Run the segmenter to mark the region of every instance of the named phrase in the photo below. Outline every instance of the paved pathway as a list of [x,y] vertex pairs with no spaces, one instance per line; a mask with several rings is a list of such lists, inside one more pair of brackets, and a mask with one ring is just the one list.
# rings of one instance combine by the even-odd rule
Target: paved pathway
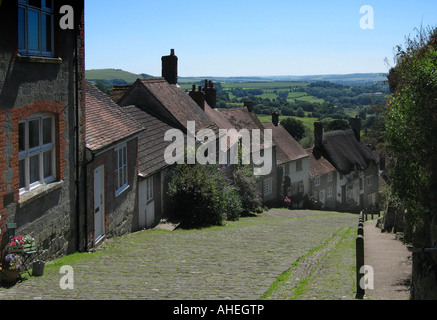
[[[74,255],[46,265],[43,278],[33,277],[10,288],[0,288],[0,299],[33,299],[54,300],[59,299],[152,300],[249,300],[258,299],[270,288],[277,278],[303,257],[308,258],[308,253],[321,246],[327,248],[327,252],[332,252],[333,245],[337,246],[339,233],[358,224],[358,216],[352,214],[303,211],[273,210],[255,218],[247,218],[224,227],[220,227],[197,230],[178,230],[173,232],[160,230],[146,231],[108,240],[103,249],[94,253]],[[59,269],[64,265],[70,265],[74,271],[74,290],[64,290],[59,286],[63,276]],[[350,294],[354,279],[349,278],[345,293],[341,292],[344,288],[344,283],[340,283],[338,288],[331,284],[323,284],[323,288],[329,288],[341,297]],[[321,299],[334,297],[321,291],[311,297]],[[342,273],[341,267],[331,268],[335,274]],[[347,274],[353,274],[353,270],[348,266]],[[354,261],[354,257],[349,255],[350,261]]]
[[364,231],[365,247],[365,264],[371,266],[374,272],[374,290],[366,290],[366,299],[375,300],[408,300],[410,297],[410,293],[412,262],[411,253],[409,253],[406,247],[401,241],[397,240],[395,235],[390,233],[381,233],[381,229],[376,228],[376,221],[370,221],[365,223]]

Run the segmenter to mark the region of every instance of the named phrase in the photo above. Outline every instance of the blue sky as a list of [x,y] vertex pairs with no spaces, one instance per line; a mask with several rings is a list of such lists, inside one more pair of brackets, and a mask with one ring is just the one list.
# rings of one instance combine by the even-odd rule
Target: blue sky
[[[144,73],[161,76],[161,56],[168,55],[173,48],[179,58],[179,76],[250,76],[340,74],[378,72],[388,72],[385,57],[393,64],[393,48],[404,43],[406,36],[415,34],[415,28],[437,26],[437,0],[431,0],[382,0],[376,1],[354,0],[191,0],[187,1],[175,0],[87,0],[85,13],[86,33],[86,69],[115,68],[137,73]],[[374,15],[374,29],[362,29],[359,24],[365,14],[360,13],[360,8],[365,5],[372,6]]]

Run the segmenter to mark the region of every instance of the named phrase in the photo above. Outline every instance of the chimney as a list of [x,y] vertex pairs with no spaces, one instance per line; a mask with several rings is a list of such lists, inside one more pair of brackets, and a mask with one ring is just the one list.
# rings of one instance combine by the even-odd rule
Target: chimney
[[208,104],[211,108],[215,108],[216,107],[217,95],[217,90],[214,86],[212,82],[213,81],[209,81],[205,80],[205,86],[203,90],[204,90],[205,94],[205,99]]
[[320,148],[322,147],[323,131],[323,123],[319,121],[314,123],[314,130],[315,146],[316,148]]
[[349,122],[350,126],[352,129],[358,142],[362,141],[361,140],[361,119],[358,117],[354,117],[356,118],[350,118]]
[[205,107],[204,105],[205,99],[205,92],[202,91],[202,87],[200,86],[199,85],[197,92],[196,90],[196,86],[194,85],[193,84],[192,89],[189,93],[189,95],[198,105],[203,111]]
[[273,125],[277,127],[279,124],[279,113],[278,111],[274,111],[272,114],[272,121]]
[[251,114],[253,111],[253,105],[254,105],[252,101],[245,101],[244,104],[245,108],[246,106],[248,110]]
[[162,59],[162,77],[170,84],[177,84],[178,80],[178,59],[175,53],[174,49],[171,49],[171,54],[168,56],[163,56]]

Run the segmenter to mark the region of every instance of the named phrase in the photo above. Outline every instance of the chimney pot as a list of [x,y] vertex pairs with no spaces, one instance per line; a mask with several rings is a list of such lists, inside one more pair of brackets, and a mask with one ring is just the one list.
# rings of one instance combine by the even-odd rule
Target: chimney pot
[[253,111],[253,102],[251,101],[245,101],[244,104],[245,108],[246,106],[248,110],[251,114]]
[[272,122],[275,127],[277,127],[279,124],[279,113],[280,112],[276,111],[272,113]]
[[170,84],[177,84],[178,74],[178,59],[176,55],[175,54],[174,49],[171,49],[171,54],[168,56],[163,56],[162,59],[162,77]]
[[361,140],[361,119],[358,117],[354,117],[356,118],[350,118],[349,122],[350,126],[353,131],[358,142],[362,141]]

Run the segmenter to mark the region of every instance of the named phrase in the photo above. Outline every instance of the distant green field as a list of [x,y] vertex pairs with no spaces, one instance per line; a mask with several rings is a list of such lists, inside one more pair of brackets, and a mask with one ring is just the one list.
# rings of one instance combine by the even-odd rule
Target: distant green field
[[310,84],[306,82],[283,81],[271,81],[263,82],[259,82],[229,83],[223,83],[222,85],[223,89],[228,90],[235,88],[248,89],[260,89],[265,90],[272,89],[290,89],[302,87],[306,87]]
[[[291,117],[303,122],[305,126],[311,130],[315,129],[314,128],[314,122],[316,122],[319,120],[316,118],[307,117],[303,118],[297,117]],[[272,121],[272,116],[268,115],[258,115],[258,117],[262,124],[263,123],[271,123]],[[279,117],[280,121],[281,121],[289,117],[290,116],[281,116]]]

